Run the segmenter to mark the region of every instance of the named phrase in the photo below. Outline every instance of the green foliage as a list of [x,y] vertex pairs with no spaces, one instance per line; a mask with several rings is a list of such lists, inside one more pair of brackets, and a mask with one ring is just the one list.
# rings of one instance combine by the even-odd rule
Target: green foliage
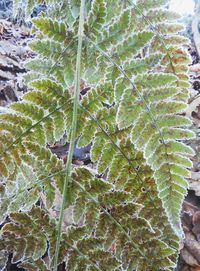
[[[59,257],[59,263],[65,262],[66,270],[130,270],[145,271],[172,270],[176,263],[181,235],[180,214],[181,206],[187,190],[187,179],[191,165],[190,157],[194,153],[185,143],[195,135],[189,129],[191,122],[182,114],[187,106],[189,82],[188,84],[187,66],[190,60],[184,48],[188,40],[176,34],[181,30],[181,26],[176,23],[177,15],[165,9],[166,1],[139,0],[134,5],[132,1],[95,0],[86,1],[83,44],[81,59],[81,86],[80,103],[78,107],[78,124],[76,134],[77,146],[82,147],[92,143],[90,155],[95,167],[94,171],[85,166],[74,166],[68,186],[67,201],[65,208],[67,220],[62,223],[61,246]],[[37,56],[25,64],[29,70],[26,79],[30,89],[20,101],[10,105],[10,113],[0,115],[0,171],[2,182],[0,187],[1,205],[1,222],[9,215],[10,220],[3,225],[0,243],[0,248],[13,253],[13,262],[21,261],[20,265],[27,270],[52,270],[55,252],[57,219],[60,208],[59,198],[63,191],[65,176],[65,166],[62,160],[51,153],[49,147],[63,138],[69,142],[73,115],[73,96],[75,85],[75,74],[77,53],[78,29],[80,1],[58,1],[48,0],[48,11],[32,21],[35,37],[30,46]],[[27,1],[27,14],[31,14],[32,6],[41,1]],[[42,207],[35,207],[37,201],[42,202]]]

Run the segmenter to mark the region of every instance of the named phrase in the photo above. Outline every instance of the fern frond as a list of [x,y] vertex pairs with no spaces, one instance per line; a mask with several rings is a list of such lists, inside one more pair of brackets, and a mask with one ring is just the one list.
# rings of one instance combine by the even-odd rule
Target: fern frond
[[[164,0],[157,0],[155,1],[151,0],[146,3],[145,0],[138,0],[137,2],[137,6],[141,11],[142,12],[156,8],[160,8],[165,5],[166,5],[166,1]],[[133,2],[132,0],[131,2]]]
[[125,61],[131,59],[136,55],[140,53],[141,49],[149,42],[153,36],[153,33],[149,32],[140,32],[140,33],[132,35],[128,37],[124,41],[119,43],[120,44],[113,48],[114,52],[117,56],[119,58],[123,61]]
[[[96,206],[98,212],[100,215],[99,204],[102,204],[111,210],[112,210],[108,216],[107,211],[99,216],[96,232],[96,237],[87,239],[83,238],[88,231],[88,225],[86,231],[81,230],[81,228],[69,228],[67,234],[63,235],[65,246],[62,242],[62,253],[66,253],[66,249],[71,243],[70,250],[68,250],[67,264],[74,262],[75,266],[77,266],[77,259],[72,258],[75,256],[79,258],[82,252],[92,260],[94,255],[96,256],[92,262],[103,268],[106,263],[104,258],[107,252],[108,261],[112,260],[111,270],[116,263],[118,267],[123,261],[124,266],[129,267],[138,265],[141,266],[142,261],[146,259],[151,251],[143,251],[143,256],[133,258],[134,263],[125,260],[126,254],[122,255],[122,259],[118,255],[120,255],[124,246],[124,252],[125,252],[129,243],[130,246],[134,245],[126,241],[127,239],[126,231],[121,232],[121,226],[118,227],[109,220],[110,214],[120,225],[127,225],[124,221],[129,221],[128,226],[134,223],[134,227],[127,228],[127,232],[129,232],[131,228],[135,231],[132,236],[131,232],[129,239],[133,237],[136,243],[144,243],[150,238],[150,244],[154,238],[153,235],[154,233],[156,238],[154,241],[156,246],[158,245],[156,239],[160,232],[153,232],[147,221],[141,218],[131,219],[132,215],[136,212],[138,215],[142,207],[128,202],[127,194],[129,198],[131,198],[131,194],[119,192],[106,194],[102,197],[101,194],[101,185],[99,185],[99,195],[100,197]],[[51,260],[53,253],[54,236],[53,233],[53,222],[49,221],[48,217],[38,208],[34,208],[27,214],[12,214],[11,217],[12,221],[2,229],[5,243],[2,243],[4,248],[6,247],[10,251],[16,251],[20,245],[24,248],[24,242],[30,242],[29,238],[33,235],[34,237],[34,231],[38,231],[37,227],[32,230],[27,236],[27,228],[29,223],[36,226],[36,222],[43,218],[45,223],[40,226],[40,233],[44,237],[37,236],[32,243],[35,249],[31,248],[31,252],[37,250],[37,254],[27,254],[24,250],[20,255],[16,254],[16,261],[20,259],[22,253],[32,261],[37,263],[39,255],[44,253],[47,240],[50,242],[50,246],[48,254]],[[170,256],[173,251],[168,249],[168,254],[165,254],[165,260],[168,264],[172,264],[169,259],[167,260],[166,256]],[[84,267],[92,263],[87,259],[82,258],[82,263]],[[40,237],[43,244],[38,251],[37,247],[41,243],[36,239]],[[78,241],[72,255],[73,244],[76,240]],[[91,210],[90,207],[87,211],[86,217],[89,218],[89,212],[91,215]],[[111,247],[114,245],[112,254],[109,255]],[[91,187],[92,191],[96,191],[96,184],[94,188]],[[13,234],[17,234],[18,238],[13,238]],[[124,211],[127,215],[127,218],[123,217]],[[88,205],[92,205],[91,201],[88,201]],[[146,231],[146,235],[144,237],[144,230]],[[93,220],[93,226],[96,224]],[[166,251],[166,245],[163,243]],[[117,258],[113,257],[115,253]],[[80,174],[83,176],[84,171]],[[123,205],[126,200],[127,204]],[[153,271],[158,269],[154,269],[152,264]],[[156,247],[152,247],[153,251]],[[90,223],[91,220],[86,220]],[[23,226],[18,224],[23,223]],[[97,256],[94,252],[96,250]],[[79,233],[77,236],[77,230]]]
[[[54,205],[55,196],[58,189],[62,190],[62,182],[63,178],[64,166],[63,162],[54,155],[52,155],[51,151],[44,148],[36,144],[29,142],[24,142],[24,145],[28,153],[23,153],[21,156],[21,161],[20,168],[16,168],[12,175],[9,178],[8,183],[2,185],[1,202],[1,207],[2,211],[1,218],[1,222],[10,212],[23,211],[28,211],[38,200],[41,195],[46,198],[44,203],[47,208],[52,208]],[[26,201],[23,200],[26,198]]]
[[[99,1],[97,0],[92,2],[92,6],[90,11],[88,15],[87,21],[86,30],[87,31],[95,36],[95,33],[99,34],[101,32],[102,28],[101,28],[103,23],[105,22],[106,14],[107,16],[106,7],[106,2],[103,0]],[[88,25],[88,30],[87,28]]]
[[[48,227],[51,225],[47,215],[42,211],[38,208],[34,207],[29,213],[29,215],[24,213],[14,213],[10,215],[11,219],[10,223],[5,225],[3,229],[3,233],[5,237],[4,240],[4,245],[1,239],[1,248],[7,248],[8,251],[13,251],[14,253],[13,262],[17,262],[24,258],[24,257],[31,258],[34,260],[38,260],[42,255],[44,255],[47,249],[47,244],[46,237],[49,231]],[[37,220],[41,218],[43,221],[43,225],[41,225],[39,233],[37,227],[38,227]],[[32,228],[31,232],[29,228],[30,223],[36,226]]]
[[[149,0],[127,1],[99,0],[87,1],[81,20],[85,30],[78,34],[80,0],[61,1],[47,0],[48,12],[33,20],[35,39],[29,44],[37,56],[25,65],[30,70],[26,77],[30,88],[20,101],[12,104],[9,113],[0,115],[0,174],[4,177],[1,186],[1,222],[9,215],[11,220],[3,225],[0,247],[14,254],[14,262],[21,260],[21,266],[29,270],[57,270],[57,264],[64,262],[68,270],[172,270],[176,263],[181,231],[179,216],[182,202],[186,193],[189,169],[192,165],[189,159],[193,152],[186,142],[195,135],[190,130],[191,122],[182,114],[187,105],[189,83],[187,72],[190,59],[184,48],[188,40],[176,34],[183,28],[176,22],[178,15],[164,8],[168,1],[162,0]],[[71,165],[75,140],[79,148],[91,144],[90,156],[95,170],[84,166]],[[71,143],[67,163],[67,175],[63,161],[51,153],[49,146],[64,138]],[[34,205],[40,197],[49,214]],[[73,117],[72,100],[75,91],[78,103]],[[65,197],[61,209],[55,198],[63,193]],[[34,3],[26,0],[26,6],[30,13]],[[63,214],[67,214],[67,224],[61,222]],[[77,127],[72,129],[72,121],[77,118]],[[47,258],[46,265],[42,259],[45,254]],[[61,219],[57,223],[58,213]],[[30,224],[35,225],[30,231]],[[59,245],[61,241],[61,249],[59,254]],[[75,76],[76,61],[78,63]],[[56,246],[56,233],[58,237]]]
[[98,38],[96,37],[98,44],[101,45],[101,48],[110,48],[111,46],[112,45],[117,43],[124,35],[129,27],[130,22],[130,18],[131,14],[130,9],[129,9],[122,11],[122,12],[118,18],[117,17],[113,18],[115,19],[107,28],[102,34],[98,35]]
[[45,35],[46,35],[50,38],[53,38],[55,41],[66,42],[70,41],[73,37],[72,33],[69,31],[68,27],[65,23],[56,21],[57,20],[52,20],[48,18],[37,18],[33,19],[34,26],[38,29]]
[[[1,152],[1,160],[6,154],[6,156],[15,149],[18,150],[15,154],[13,152],[14,157],[21,156],[19,152],[24,151],[22,141],[28,139],[43,144],[47,142],[51,143],[62,138],[65,132],[66,128],[65,116],[63,110],[65,111],[65,106],[70,109],[70,95],[68,92],[64,92],[61,86],[50,80],[34,81],[32,86],[38,89],[28,93],[23,96],[23,102],[11,104],[11,107],[16,114],[3,114],[0,116],[1,120],[0,127],[1,125],[1,140],[3,145]],[[66,98],[65,102],[61,97]],[[12,133],[12,142],[10,137]],[[5,138],[5,132],[7,136]],[[21,146],[21,149],[18,147]]]
[[[29,44],[30,48],[36,52],[44,57],[48,57],[47,58],[50,56],[51,58],[56,60],[57,59],[60,57],[60,52],[62,52],[62,45],[58,42],[52,41],[54,40],[48,40],[47,38],[46,42],[44,41],[39,40],[35,40],[30,43]],[[62,56],[65,57],[65,55]]]
[[[167,165],[165,170],[160,175],[168,173],[168,185],[164,191],[159,194],[164,203],[166,199],[168,201],[164,204],[171,222],[175,226],[180,228],[180,222],[176,221],[179,214],[175,212],[180,209],[183,198],[179,197],[179,201],[177,203],[177,198],[171,199],[170,194],[176,193],[175,183],[178,187],[179,185],[178,181],[173,179],[172,174],[172,169],[170,164],[174,164],[170,158],[171,153],[182,154],[183,158],[186,155],[193,155],[192,151],[189,147],[185,147],[180,143],[174,141],[177,140],[193,138],[194,136],[193,132],[183,130],[179,128],[175,129],[172,127],[167,127],[167,121],[164,128],[161,126],[157,127],[157,118],[179,113],[181,113],[185,108],[184,103],[168,100],[176,94],[176,90],[172,89],[172,93],[171,93],[165,89],[165,98],[159,93],[158,99],[155,95],[150,97],[143,94],[139,99],[132,89],[128,89],[124,91],[117,115],[118,128],[123,129],[131,125],[132,129],[131,134],[131,139],[135,146],[139,150],[143,150],[148,163],[156,171],[162,170],[161,165],[166,163]],[[149,80],[146,80],[145,76],[143,77],[142,86],[148,89],[150,95],[150,89],[159,88],[160,80],[157,81],[157,76],[153,75],[152,81],[150,75],[148,75]],[[169,75],[158,75],[158,79],[161,76],[164,83],[169,86],[174,82],[176,78]],[[184,186],[184,190],[181,191],[183,196],[186,192],[187,186]],[[163,183],[162,177],[161,179],[157,179],[157,183]],[[129,117],[125,116],[124,112],[129,111]],[[134,102],[134,96],[136,96],[137,103]],[[174,116],[174,120],[176,123],[176,116]],[[144,126],[144,119],[146,119],[146,122]],[[173,146],[173,151],[169,149]],[[183,165],[179,165],[180,170]],[[169,183],[169,182],[171,182],[171,189]],[[153,90],[152,95],[155,94]],[[187,177],[188,173],[184,176]],[[136,79],[136,85],[137,83],[137,77]]]

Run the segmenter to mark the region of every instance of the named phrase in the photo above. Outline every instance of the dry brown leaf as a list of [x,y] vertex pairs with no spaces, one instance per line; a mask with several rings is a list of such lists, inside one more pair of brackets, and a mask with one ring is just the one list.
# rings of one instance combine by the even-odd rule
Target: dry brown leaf
[[189,182],[189,186],[191,190],[195,191],[196,196],[200,196],[200,179],[196,180],[190,180]]
[[197,241],[195,236],[194,235],[194,234],[189,231],[187,232],[185,232],[185,236],[184,243],[185,247],[184,248],[181,252],[181,256],[182,256],[184,260],[188,265],[196,267],[196,266],[200,267],[200,242]]
[[182,257],[185,262],[190,266],[194,266],[194,267],[198,266],[198,262],[197,261],[185,247],[183,250],[182,248],[181,255]]
[[199,124],[200,122],[200,96],[197,96],[188,106],[187,110],[186,111],[186,116],[194,121],[194,123],[195,123]]

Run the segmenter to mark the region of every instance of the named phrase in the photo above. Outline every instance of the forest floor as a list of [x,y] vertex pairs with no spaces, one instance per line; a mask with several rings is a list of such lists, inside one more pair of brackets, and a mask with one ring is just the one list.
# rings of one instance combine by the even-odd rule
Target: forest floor
[[[191,96],[186,114],[194,123],[192,128],[196,133],[197,137],[189,143],[194,149],[196,153],[196,155],[193,160],[194,164],[189,182],[189,189],[188,194],[184,202],[182,213],[182,222],[185,234],[185,238],[182,243],[180,257],[177,271],[200,271],[200,143],[200,137],[198,129],[200,125],[200,60],[193,41],[191,31],[191,20],[188,20],[186,25],[187,29],[186,35],[190,37],[192,43],[187,47],[192,59],[192,63],[190,66],[189,71],[191,83]],[[29,27],[23,25],[19,26],[11,21],[11,1],[7,0],[5,1],[0,1],[0,113],[6,111],[6,106],[10,103],[19,99],[27,89],[23,82],[23,74],[27,72],[23,67],[23,62],[34,56],[27,43],[33,38]],[[7,271],[13,271],[22,270],[11,264],[10,255],[7,265]],[[81,163],[81,160],[85,159],[85,153],[89,150],[85,150],[81,151],[77,151],[77,158]],[[61,152],[61,155],[66,152],[66,148],[59,148],[52,150],[57,153]]]

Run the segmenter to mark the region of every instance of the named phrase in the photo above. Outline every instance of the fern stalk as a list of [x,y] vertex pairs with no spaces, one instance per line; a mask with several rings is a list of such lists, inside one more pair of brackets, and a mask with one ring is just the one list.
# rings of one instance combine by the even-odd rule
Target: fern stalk
[[71,173],[72,163],[73,153],[75,145],[76,136],[77,124],[78,110],[80,91],[80,86],[81,66],[81,62],[82,46],[84,27],[84,18],[85,0],[81,0],[80,13],[79,21],[78,38],[78,46],[76,63],[75,84],[74,96],[73,115],[71,131],[71,136],[69,149],[67,162],[66,165],[66,175],[65,175],[63,191],[61,208],[60,213],[57,232],[57,237],[55,254],[54,267],[53,271],[57,271],[58,260],[60,247],[61,235],[61,231],[62,225],[65,206],[66,206],[68,189],[68,185]]

